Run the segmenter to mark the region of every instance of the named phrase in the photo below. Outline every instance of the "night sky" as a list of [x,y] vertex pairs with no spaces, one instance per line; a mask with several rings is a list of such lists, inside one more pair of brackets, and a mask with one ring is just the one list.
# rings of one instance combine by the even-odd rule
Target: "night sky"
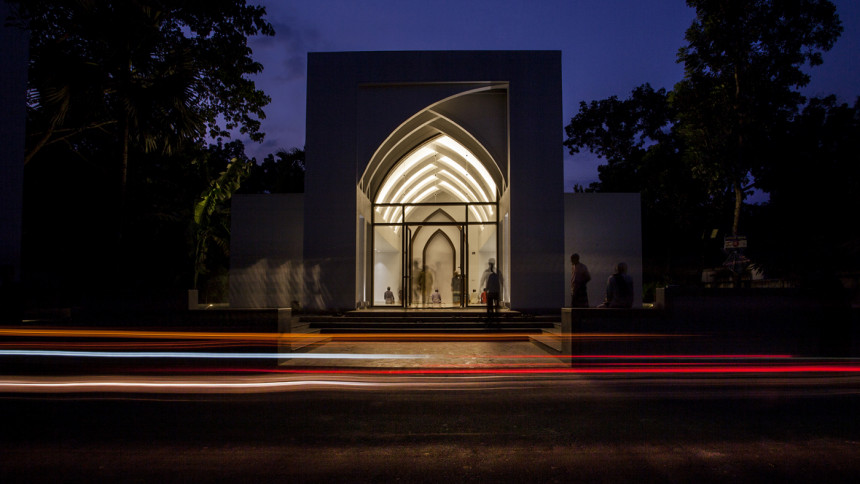
[[[563,126],[577,113],[579,102],[602,99],[614,95],[625,99],[635,87],[647,82],[655,88],[670,88],[683,77],[683,67],[675,62],[677,50],[685,43],[683,37],[695,14],[682,0],[502,0],[488,1],[454,0],[414,1],[410,0],[248,0],[267,7],[267,17],[276,30],[276,36],[251,40],[255,58],[263,64],[266,70],[254,80],[272,98],[263,127],[267,137],[262,144],[246,142],[247,152],[259,161],[270,152],[304,146],[306,74],[307,52],[335,51],[426,50],[558,50],[562,51],[564,119],[559,120],[559,147],[564,139]],[[811,70],[812,82],[804,91],[807,96],[836,94],[842,102],[853,103],[860,90],[860,0],[834,0],[845,30],[833,49],[824,55],[824,64]],[[565,191],[571,191],[575,183],[586,185],[597,180],[597,159],[588,154],[573,157],[565,152]]]

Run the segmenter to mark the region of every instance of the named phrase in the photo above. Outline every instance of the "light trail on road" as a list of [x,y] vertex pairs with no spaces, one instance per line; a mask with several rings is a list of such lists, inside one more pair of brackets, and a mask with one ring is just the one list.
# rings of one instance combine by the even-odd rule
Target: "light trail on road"
[[[860,395],[860,379],[857,368],[851,371],[834,367],[807,366],[799,368],[788,367],[779,369],[749,368],[741,372],[722,371],[690,372],[661,371],[640,373],[614,370],[582,372],[575,369],[543,371],[498,370],[488,371],[478,369],[429,371],[425,370],[293,370],[262,372],[238,375],[200,375],[155,377],[151,376],[0,377],[0,393],[15,398],[32,394],[54,395],[95,394],[100,399],[109,394],[160,394],[164,395],[245,394],[311,390],[420,390],[443,391],[461,390],[474,391],[547,389],[555,392],[567,387],[581,395],[586,393],[601,396],[625,394],[635,398],[644,398],[643,389],[652,397],[670,394],[688,394],[696,398],[704,396],[723,397],[727,395],[725,388],[740,396],[766,395]],[[613,376],[608,380],[598,377]]]
[[[57,393],[250,393],[312,388],[378,388],[406,384],[421,387],[432,380],[439,390],[462,384],[477,390],[489,382],[542,382],[552,378],[568,382],[592,378],[705,378],[710,379],[770,377],[811,381],[826,375],[856,385],[860,359],[800,357],[783,353],[695,353],[682,351],[677,354],[644,353],[566,354],[539,352],[527,333],[480,333],[464,334],[408,333],[304,334],[174,331],[141,331],[120,329],[0,328],[0,362],[11,363],[2,367],[19,369],[24,374],[0,376],[0,394]],[[697,335],[613,333],[554,334],[555,340],[622,341],[688,337]],[[328,342],[297,351],[282,343],[299,342],[326,337]]]
[[[235,332],[156,331],[84,329],[0,328],[0,337],[92,338],[160,339],[211,340],[229,340],[245,342],[268,342],[299,341],[324,337],[340,341],[502,341],[529,339],[534,333],[501,333],[491,332],[469,333],[333,333],[281,333]],[[681,338],[697,336],[690,334],[627,333],[559,333],[550,336],[557,340],[574,339],[636,339],[659,338]]]
[[51,350],[0,350],[0,357],[9,356],[71,357],[78,358],[149,358],[182,359],[282,359],[286,358],[295,359],[422,359],[430,357],[426,355],[400,354],[305,353],[259,353],[249,352],[237,353],[215,352],[172,352],[164,351],[154,352],[126,351],[122,352],[114,351],[73,351]]

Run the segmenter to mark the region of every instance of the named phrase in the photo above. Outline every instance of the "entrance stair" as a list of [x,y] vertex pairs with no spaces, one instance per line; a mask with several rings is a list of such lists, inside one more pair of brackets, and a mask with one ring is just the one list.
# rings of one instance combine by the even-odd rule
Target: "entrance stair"
[[461,334],[496,333],[519,334],[541,334],[544,330],[553,328],[559,320],[559,316],[531,315],[509,310],[501,310],[497,316],[497,323],[489,328],[486,323],[486,314],[485,310],[453,309],[401,309],[372,309],[351,311],[337,315],[300,315],[299,321],[320,334],[351,333],[381,334],[385,333],[416,334],[436,334],[447,333]]

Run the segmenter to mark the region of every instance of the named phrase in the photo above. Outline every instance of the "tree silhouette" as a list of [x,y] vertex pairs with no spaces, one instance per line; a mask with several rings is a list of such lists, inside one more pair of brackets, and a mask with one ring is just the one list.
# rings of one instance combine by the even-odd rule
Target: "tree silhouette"
[[769,163],[778,162],[772,158],[773,129],[786,124],[804,98],[796,90],[808,84],[810,78],[801,68],[822,64],[822,52],[832,48],[842,29],[835,7],[829,0],[762,0],[731,2],[719,0],[688,0],[686,4],[696,9],[696,18],[684,37],[688,44],[679,49],[678,62],[684,64],[685,76],[674,88],[671,101],[678,113],[678,129],[686,144],[685,152],[695,177],[706,182],[711,194],[726,192],[734,195],[732,233],[738,235],[741,207],[756,178]]
[[[608,161],[598,168],[600,180],[590,188],[602,191],[633,191],[642,192],[644,253],[648,271],[672,275],[674,265],[687,266],[692,280],[699,280],[695,268],[707,267],[720,254],[712,238],[713,230],[728,226],[728,233],[738,234],[742,213],[760,220],[761,227],[750,227],[763,242],[753,252],[760,264],[777,270],[786,260],[775,247],[792,245],[773,237],[786,231],[774,229],[775,219],[790,227],[786,217],[792,210],[826,233],[813,212],[822,213],[823,207],[814,202],[801,209],[798,200],[809,200],[813,193],[837,206],[847,205],[843,197],[856,185],[857,175],[850,162],[837,162],[834,153],[851,153],[851,135],[837,136],[857,128],[846,120],[857,115],[846,106],[835,106],[832,101],[813,100],[800,112],[805,100],[797,90],[808,83],[809,75],[802,69],[822,63],[821,53],[831,48],[842,30],[832,2],[824,0],[758,0],[738,2],[715,0],[688,0],[698,15],[684,37],[687,42],[679,51],[678,61],[685,65],[685,77],[670,91],[652,89],[647,83],[634,89],[628,99],[611,98],[580,104],[579,112],[566,127],[566,145],[572,154],[586,148]],[[828,182],[801,174],[819,159],[844,179],[835,185],[844,186],[846,191],[827,192]],[[745,207],[744,200],[754,186],[772,193],[772,204],[767,207]],[[845,241],[845,247],[857,246],[855,233],[829,239]],[[846,256],[851,250],[827,250],[828,244],[808,244],[828,253]],[[809,182],[817,185],[804,196],[800,186]]]
[[[264,20],[265,8],[246,5],[245,0],[221,0],[169,3],[152,0],[111,0],[97,1],[30,0],[17,2],[17,22],[31,30],[31,60],[26,164],[50,144],[65,143],[72,152],[89,137],[96,136],[103,143],[111,139],[116,151],[117,206],[120,220],[124,219],[131,152],[172,154],[198,142],[205,136],[224,137],[236,130],[256,141],[261,141],[260,122],[269,99],[247,76],[262,71],[262,66],[253,60],[246,41],[250,35],[273,35],[272,27]],[[121,238],[123,230],[121,222],[117,234]]]
[[275,153],[267,155],[261,163],[252,165],[249,177],[240,189],[240,193],[304,193],[305,157],[304,151],[297,148],[293,148],[289,150],[281,149]]

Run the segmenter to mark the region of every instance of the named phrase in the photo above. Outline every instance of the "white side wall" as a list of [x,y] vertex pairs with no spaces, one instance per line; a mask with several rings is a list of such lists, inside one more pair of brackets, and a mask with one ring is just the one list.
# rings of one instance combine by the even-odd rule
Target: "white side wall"
[[306,304],[303,300],[303,244],[304,206],[302,194],[269,194],[265,195],[235,195],[232,200],[231,213],[231,247],[229,283],[229,301],[232,308],[263,308],[290,307],[293,301]]
[[607,278],[612,275],[617,262],[626,262],[634,282],[634,307],[642,307],[642,264],[641,207],[639,193],[566,193],[564,197],[565,219],[564,227],[565,241],[565,258],[563,262],[565,269],[566,283],[563,289],[563,307],[570,306],[569,282],[571,277],[570,262],[570,254],[579,253],[582,261],[589,269],[592,279],[588,286],[589,304],[593,307],[599,305],[604,299]]

